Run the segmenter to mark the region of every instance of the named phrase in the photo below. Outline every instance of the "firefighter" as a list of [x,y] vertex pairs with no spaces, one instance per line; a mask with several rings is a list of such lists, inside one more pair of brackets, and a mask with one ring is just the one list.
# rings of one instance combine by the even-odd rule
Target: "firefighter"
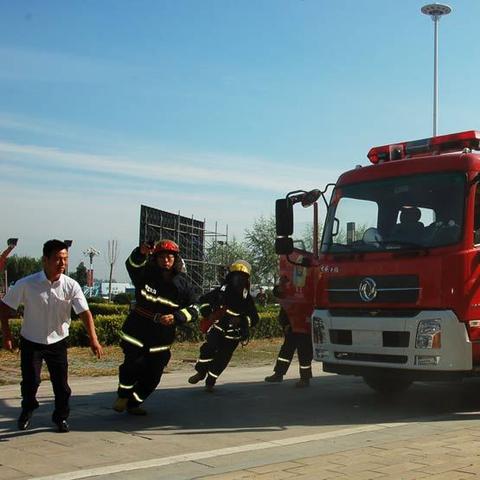
[[[296,350],[299,360],[300,378],[295,385],[298,388],[304,388],[310,386],[310,378],[312,378],[312,370],[311,365],[313,358],[313,351],[310,330],[307,328],[293,330],[291,323],[285,310],[281,308],[279,313],[278,320],[284,333],[284,341],[280,349],[274,369],[274,374],[265,378],[265,382],[281,382],[288,369]],[[289,280],[285,277],[280,278],[280,285],[274,288],[274,295],[280,298],[285,297],[285,290],[288,286]]]
[[253,299],[250,294],[250,283],[251,267],[249,263],[243,260],[238,260],[231,264],[227,275],[221,287],[215,289],[200,298],[200,314],[211,319],[212,323],[206,334],[206,340],[200,348],[200,354],[195,366],[197,373],[188,379],[188,383],[195,384],[204,379],[206,392],[212,392],[217,379],[227,366],[233,354],[239,343],[247,341],[249,336],[249,329],[257,324],[259,317]]
[[178,245],[170,240],[161,240],[157,244],[145,243],[134,249],[126,262],[126,268],[135,287],[135,303],[122,328],[120,335],[125,362],[119,367],[119,376],[118,397],[113,406],[114,411],[127,412],[134,415],[144,415],[148,412],[140,406],[155,389],[159,383],[164,369],[171,357],[170,347],[174,340],[177,326],[197,319],[198,313],[195,293],[186,276],[181,270],[182,266]]

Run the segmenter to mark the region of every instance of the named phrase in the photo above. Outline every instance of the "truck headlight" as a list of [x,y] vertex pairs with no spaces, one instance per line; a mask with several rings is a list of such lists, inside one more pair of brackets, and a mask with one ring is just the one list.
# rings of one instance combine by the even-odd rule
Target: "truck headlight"
[[415,348],[422,349],[436,349],[441,348],[441,324],[439,320],[421,320],[418,325],[416,337]]
[[312,320],[312,330],[313,342],[317,344],[324,343],[326,339],[326,329],[324,321],[319,317],[313,317]]

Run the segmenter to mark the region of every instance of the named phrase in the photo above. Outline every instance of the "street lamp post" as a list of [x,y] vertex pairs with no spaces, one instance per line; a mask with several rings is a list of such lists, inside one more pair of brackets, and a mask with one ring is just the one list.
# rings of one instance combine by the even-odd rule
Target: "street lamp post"
[[100,255],[100,252],[93,247],[90,247],[85,251],[82,253],[88,257],[89,257],[90,262],[89,266],[89,270],[87,272],[87,285],[89,288],[89,296],[92,296],[93,290],[93,258],[98,255]]
[[433,111],[433,137],[437,136],[438,124],[438,22],[442,16],[450,14],[452,10],[450,6],[434,3],[432,4],[427,4],[420,9],[422,13],[430,16],[434,23],[434,88]]

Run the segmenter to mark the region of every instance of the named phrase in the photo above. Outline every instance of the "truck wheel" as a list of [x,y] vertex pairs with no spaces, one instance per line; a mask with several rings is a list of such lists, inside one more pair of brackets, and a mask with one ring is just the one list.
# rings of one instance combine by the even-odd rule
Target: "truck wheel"
[[409,378],[396,377],[374,376],[364,376],[363,379],[367,385],[378,393],[384,395],[389,395],[399,393],[404,391],[408,389],[413,382]]

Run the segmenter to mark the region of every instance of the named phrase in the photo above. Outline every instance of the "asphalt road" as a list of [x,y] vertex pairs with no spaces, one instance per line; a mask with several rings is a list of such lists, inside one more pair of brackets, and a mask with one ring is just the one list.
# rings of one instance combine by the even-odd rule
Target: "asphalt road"
[[[139,479],[256,478],[252,469],[310,458],[355,451],[361,448],[377,447],[401,440],[412,441],[463,429],[475,429],[480,413],[480,380],[456,384],[416,383],[403,395],[387,398],[377,395],[358,378],[323,374],[316,363],[311,388],[299,389],[294,387],[298,369],[292,365],[286,380],[280,384],[267,384],[262,379],[271,372],[271,367],[245,368],[229,368],[220,378],[214,393],[206,393],[201,385],[193,386],[186,382],[189,373],[182,372],[165,375],[159,388],[145,404],[150,414],[144,418],[113,412],[110,407],[115,397],[116,379],[112,377],[70,380],[73,391],[70,423],[72,430],[69,434],[56,434],[50,421],[52,399],[50,382],[43,382],[40,391],[41,408],[35,412],[31,429],[25,432],[16,432],[16,419],[20,402],[18,386],[0,386],[0,476],[3,480],[33,478],[47,478],[54,480],[89,478]],[[288,478],[283,469],[281,473],[260,478]],[[329,478],[344,478],[333,474]]]

